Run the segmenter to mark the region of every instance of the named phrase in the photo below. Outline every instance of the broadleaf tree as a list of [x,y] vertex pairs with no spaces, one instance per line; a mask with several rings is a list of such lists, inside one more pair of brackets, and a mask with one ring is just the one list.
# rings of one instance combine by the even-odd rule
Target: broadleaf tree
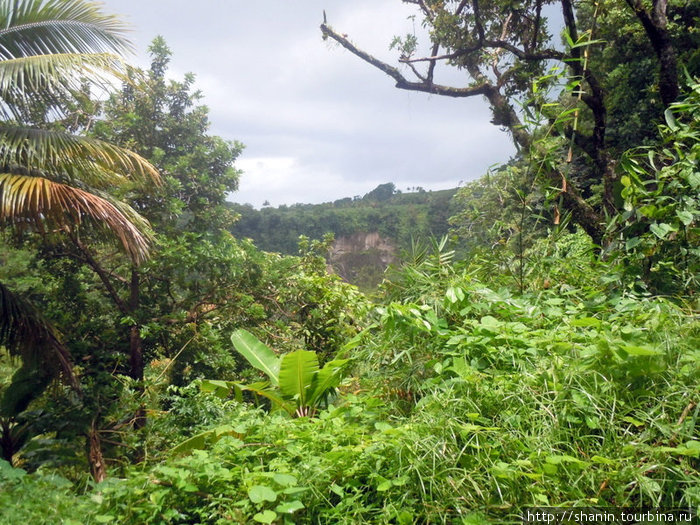
[[[490,106],[493,124],[507,129],[519,151],[526,155],[539,148],[537,133],[526,125],[528,104],[538,99],[533,91],[534,79],[551,77],[552,82],[561,82],[560,76],[548,75],[554,63],[566,72],[578,100],[579,120],[550,118],[559,124],[553,132],[559,142],[559,156],[542,163],[538,172],[543,186],[558,189],[557,196],[563,207],[597,244],[604,244],[606,218],[618,212],[619,176],[616,170],[616,151],[608,139],[608,106],[611,102],[606,76],[615,65],[596,56],[606,44],[609,48],[631,33],[644,43],[635,56],[637,61],[654,61],[656,75],[641,98],[660,98],[655,117],[661,120],[664,107],[676,100],[680,92],[678,57],[698,44],[686,36],[693,33],[693,7],[683,2],[655,0],[649,5],[639,0],[632,0],[593,4],[575,3],[570,0],[483,3],[478,0],[402,0],[406,4],[413,4],[427,36],[426,44],[414,33],[394,38],[392,45],[399,53],[397,66],[383,61],[354,43],[349,36],[330,24],[326,15],[320,28],[324,39],[332,39],[351,53],[393,79],[397,88],[455,98],[484,97]],[[439,79],[443,67],[464,71],[463,85],[442,84]],[[632,24],[629,32],[621,34],[612,19]],[[567,161],[566,150],[570,141],[572,149]],[[542,103],[556,102],[556,96]],[[557,26],[562,28],[562,38],[558,35]]]

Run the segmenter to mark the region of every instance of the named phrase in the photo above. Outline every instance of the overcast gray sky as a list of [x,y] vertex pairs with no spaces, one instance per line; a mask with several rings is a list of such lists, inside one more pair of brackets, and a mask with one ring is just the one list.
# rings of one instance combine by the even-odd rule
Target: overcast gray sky
[[[210,112],[211,133],[247,145],[236,166],[244,171],[239,189],[230,200],[260,206],[267,199],[272,204],[317,203],[365,194],[379,184],[393,181],[401,191],[416,185],[429,189],[446,189],[481,176],[491,164],[507,161],[514,150],[507,135],[489,123],[489,112],[483,98],[451,99],[395,89],[393,80],[340,47],[322,40],[319,28],[324,8],[331,26],[347,34],[360,47],[388,61],[396,61],[396,52],[388,49],[393,36],[413,31],[412,9],[398,0],[269,0],[259,1],[219,0],[105,0],[105,11],[121,15],[133,27],[132,39],[138,52],[131,62],[145,66],[149,63],[146,47],[156,35],[163,35],[172,51],[171,75],[178,79],[188,72],[194,73]],[[446,69],[443,75],[461,86],[468,81]]]

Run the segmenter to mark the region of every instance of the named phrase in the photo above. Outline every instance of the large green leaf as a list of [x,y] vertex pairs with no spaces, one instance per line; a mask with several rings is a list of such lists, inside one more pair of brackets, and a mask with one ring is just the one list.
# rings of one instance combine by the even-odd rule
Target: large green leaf
[[240,389],[252,392],[257,395],[264,397],[271,401],[272,409],[280,409],[285,410],[288,414],[293,415],[296,407],[281,397],[276,391],[269,388],[269,383],[265,382],[259,382],[246,385],[239,385]]
[[339,384],[342,378],[342,374],[344,366],[350,360],[345,359],[341,360],[335,360],[327,362],[323,368],[317,373],[313,383],[313,389],[307,403],[312,406],[317,405],[319,401],[331,393]]
[[304,350],[298,350],[285,355],[282,360],[279,375],[279,384],[283,397],[290,398],[296,398],[298,406],[306,406],[314,377],[318,372],[319,366],[318,359],[315,352]]
[[231,340],[238,352],[254,367],[262,371],[269,377],[272,384],[278,387],[279,383],[278,375],[280,370],[280,360],[270,348],[257,339],[254,335],[243,329],[239,329],[232,334]]
[[222,399],[226,399],[231,393],[232,390],[237,401],[242,401],[242,390],[240,385],[234,382],[219,380],[214,380],[202,379],[200,382],[200,389],[202,392],[211,393]]
[[199,382],[201,391],[211,393],[221,398],[227,398],[232,392],[237,401],[243,401],[243,391],[253,392],[253,394],[267,398],[271,403],[272,409],[282,409],[289,413],[290,415],[294,413],[296,407],[282,398],[277,391],[270,388],[270,383],[266,381],[252,383],[247,385],[231,381],[215,380],[204,379]]

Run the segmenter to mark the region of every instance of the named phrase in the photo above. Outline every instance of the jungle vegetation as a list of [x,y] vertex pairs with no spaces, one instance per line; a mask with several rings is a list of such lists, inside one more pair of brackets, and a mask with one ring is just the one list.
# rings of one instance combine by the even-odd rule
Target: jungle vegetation
[[335,238],[345,237],[362,232],[367,233],[376,232],[393,243],[399,249],[408,250],[411,246],[411,241],[420,238],[441,237],[449,233],[450,226],[448,221],[452,214],[452,198],[458,189],[427,191],[419,187],[409,188],[403,193],[392,181],[380,185],[362,196],[346,197],[322,204],[296,204],[289,206],[263,207],[259,210],[248,204],[231,204],[232,209],[240,215],[230,231],[238,237],[251,238],[259,249],[293,255],[298,254],[298,243],[300,234],[318,240],[330,232]]
[[[256,211],[226,202],[242,176],[235,166],[243,145],[211,134],[209,113],[191,75],[169,80],[170,49],[161,37],[152,41],[150,69],[140,70],[124,63],[125,25],[88,0],[0,1],[0,215],[3,231],[0,259],[0,522],[9,524],[442,523],[519,523],[525,509],[538,506],[700,508],[698,416],[700,364],[700,6],[685,0],[550,1],[405,0],[428,30],[427,55],[414,34],[388,38],[401,67],[380,61],[331,26],[324,12],[320,38],[330,39],[394,80],[398,88],[454,97],[483,96],[492,109],[493,123],[511,133],[518,155],[455,192],[398,193],[390,182],[354,201]],[[325,230],[332,219],[337,236],[377,221],[405,247],[401,263],[390,268],[371,297],[327,271]],[[313,224],[308,236],[273,235],[275,220]],[[464,72],[464,86],[446,86],[436,80],[440,66]],[[553,34],[545,19],[556,11],[563,20],[562,34]],[[238,234],[236,221],[260,234]]]

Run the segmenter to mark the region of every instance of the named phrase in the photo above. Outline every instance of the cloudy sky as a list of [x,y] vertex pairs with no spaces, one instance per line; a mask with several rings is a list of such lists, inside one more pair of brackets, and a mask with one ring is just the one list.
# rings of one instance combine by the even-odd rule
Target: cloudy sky
[[[387,61],[396,62],[396,53],[388,49],[393,36],[414,31],[413,9],[397,0],[268,0],[262,1],[218,0],[104,0],[106,11],[121,15],[134,28],[131,37],[137,49],[130,62],[144,66],[149,64],[146,48],[155,35],[163,35],[172,51],[171,75],[178,79],[188,72],[194,73],[210,112],[212,133],[247,145],[236,166],[244,171],[239,189],[230,200],[260,206],[267,199],[272,205],[322,202],[364,194],[383,182],[394,182],[400,190],[415,186],[444,190],[482,175],[490,165],[507,160],[514,150],[506,134],[489,123],[489,113],[484,99],[451,99],[395,89],[392,80],[337,45],[322,40],[319,28],[325,8],[329,23],[337,30],[348,34],[358,46]],[[453,71],[444,70],[443,79],[459,86],[467,81]]]

